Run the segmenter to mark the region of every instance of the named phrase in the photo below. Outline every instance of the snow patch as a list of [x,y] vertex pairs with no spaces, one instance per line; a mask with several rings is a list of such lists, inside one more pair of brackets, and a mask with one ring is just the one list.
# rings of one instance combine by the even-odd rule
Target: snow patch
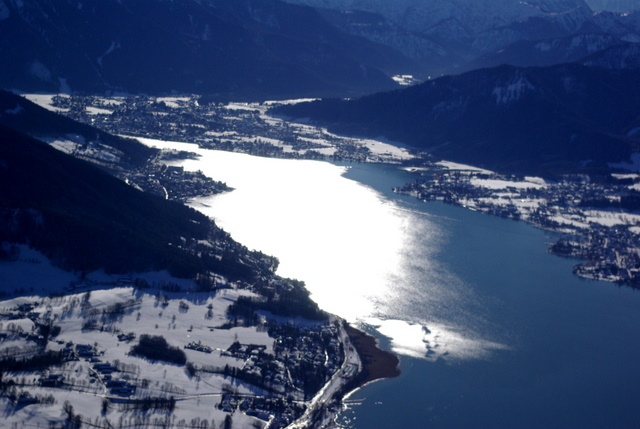
[[396,75],[391,78],[400,85],[403,86],[409,86],[421,82],[412,75]]
[[547,185],[546,181],[542,178],[539,177],[525,176],[525,181],[528,182],[545,186]]
[[226,109],[231,110],[241,110],[254,111],[256,108],[256,106],[250,103],[232,102],[225,106]]
[[560,214],[560,213],[553,216],[550,216],[549,219],[551,221],[557,222],[558,224],[571,226],[575,228],[582,229],[589,229],[589,224],[583,221],[581,216],[576,214],[570,215],[572,214]]
[[359,140],[360,143],[365,145],[372,153],[379,155],[386,156],[397,159],[406,160],[411,159],[412,155],[409,154],[407,150],[398,146],[381,141],[382,137],[377,138],[379,139],[363,139]]
[[183,105],[187,103],[191,100],[190,99],[189,97],[159,97],[155,100],[159,103],[162,102],[166,104],[168,107],[175,108],[180,108],[185,106]]
[[615,174],[611,174],[612,177],[619,180],[629,179],[636,180],[640,178],[640,175],[638,174],[633,173],[627,174],[617,174],[613,173]]
[[98,107],[86,106],[86,111],[88,114],[95,115],[101,114],[108,115],[112,114],[113,112],[112,110],[97,108]]
[[640,215],[619,212],[605,211],[591,210],[593,211],[585,211],[586,221],[606,226],[627,225],[640,225]]
[[470,171],[489,174],[494,174],[494,172],[484,169],[477,167],[472,166],[448,161],[442,161],[435,163],[437,165],[450,170]]
[[[59,94],[19,94],[22,96],[32,102],[48,110],[55,112],[67,112],[70,110],[66,108],[61,108],[54,106],[53,98]],[[69,97],[66,95],[59,95],[64,97]]]
[[492,95],[496,97],[496,104],[506,104],[519,99],[528,91],[536,88],[523,76],[521,76],[506,85],[494,88]]
[[469,181],[473,186],[485,188],[490,189],[506,189],[510,188],[521,189],[538,189],[546,187],[546,185],[542,179],[535,178],[539,180],[530,181],[526,181],[528,180],[518,182],[505,180],[493,179],[485,179],[473,178]]
[[65,140],[56,139],[48,141],[51,146],[58,150],[67,154],[73,154],[78,146],[78,144],[70,140]]
[[278,105],[282,104],[287,105],[296,104],[306,102],[310,102],[319,100],[319,98],[304,98],[300,99],[278,100],[269,100],[264,102],[264,105],[267,106]]

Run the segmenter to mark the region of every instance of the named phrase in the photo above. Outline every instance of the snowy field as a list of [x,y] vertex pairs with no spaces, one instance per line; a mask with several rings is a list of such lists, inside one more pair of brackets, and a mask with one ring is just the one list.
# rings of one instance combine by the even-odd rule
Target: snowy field
[[[215,295],[158,292],[153,289],[146,293],[132,287],[87,290],[58,297],[49,297],[51,292],[64,289],[77,280],[75,276],[51,266],[45,257],[22,246],[20,262],[0,262],[0,273],[4,290],[26,289],[33,294],[0,302],[0,315],[9,315],[20,305],[32,305],[31,311],[60,328],[60,333],[46,347],[52,350],[60,350],[71,344],[93,345],[97,355],[94,359],[121,367],[119,378],[130,381],[137,386],[135,397],[174,397],[178,403],[170,416],[164,411],[141,416],[128,412],[121,412],[119,404],[112,403],[106,413],[101,412],[102,399],[113,396],[103,381],[92,377],[91,361],[82,359],[65,363],[54,371],[65,376],[65,388],[49,388],[39,386],[40,375],[29,373],[4,373],[3,381],[14,380],[16,391],[27,391],[33,396],[54,396],[54,404],[15,405],[5,397],[0,400],[5,418],[2,427],[49,427],[49,421],[64,420],[63,404],[68,401],[84,421],[126,426],[141,418],[151,421],[169,417],[176,426],[180,420],[189,422],[195,419],[222,422],[228,414],[216,408],[224,391],[231,389],[245,395],[265,395],[252,386],[239,383],[231,385],[232,381],[220,374],[203,374],[191,378],[184,367],[158,361],[154,362],[128,354],[134,341],[118,341],[117,333],[133,333],[137,339],[144,334],[161,335],[172,345],[184,350],[188,360],[197,366],[225,367],[242,367],[246,362],[223,354],[236,341],[265,346],[265,352],[272,353],[273,338],[255,328],[238,327],[226,329],[217,328],[227,322],[226,310],[240,295],[252,294],[246,291],[229,289],[222,290]],[[0,328],[3,340],[0,344],[0,357],[26,355],[36,345],[24,340],[10,340],[20,333],[34,332],[34,322],[29,318],[14,319],[3,317]],[[166,273],[139,274],[151,284],[176,283],[185,286],[190,282],[169,277]],[[117,283],[119,279],[96,272],[83,283],[97,288]],[[91,319],[103,319],[112,309],[123,307],[123,312],[109,316],[103,330],[83,329]],[[232,417],[238,427],[250,427],[257,419],[236,412]],[[183,348],[193,342],[208,345],[214,351],[206,353]]]
[[[218,286],[224,286],[215,293],[171,292],[165,290],[177,287],[187,290],[195,285],[191,281],[176,279],[163,272],[134,274],[130,277],[110,276],[100,272],[92,273],[81,281],[74,275],[53,267],[45,257],[25,246],[19,246],[19,261],[0,263],[2,289],[16,296],[0,302],[0,359],[25,359],[48,350],[73,354],[73,358],[39,371],[3,371],[2,385],[4,393],[0,398],[0,408],[5,419],[1,427],[61,427],[69,418],[69,405],[75,417],[83,422],[83,427],[188,427],[216,428],[230,417],[235,428],[264,427],[274,416],[264,413],[220,409],[225,394],[248,398],[274,398],[274,393],[225,374],[230,371],[250,368],[254,361],[254,354],[240,357],[228,352],[232,344],[250,345],[266,355],[274,355],[274,340],[262,325],[248,327],[231,325],[226,309],[241,296],[256,296],[219,278]],[[185,352],[188,365],[179,365],[129,354],[144,334],[163,337],[170,346]],[[165,401],[176,400],[173,409],[153,408],[143,411],[134,402],[145,398],[158,398]],[[337,371],[323,390],[326,400],[345,382]],[[60,330],[47,342],[38,335],[43,324]],[[314,329],[323,329],[324,324],[296,319],[296,325]],[[62,376],[63,384],[51,386],[42,381]],[[304,396],[292,390],[287,396],[302,404]],[[152,287],[139,289],[128,284],[145,280]],[[121,393],[114,390],[113,382],[132,391]],[[359,366],[357,355],[351,354],[347,361]],[[320,397],[306,405],[321,406]],[[100,365],[118,369],[103,373]],[[280,318],[281,324],[294,321]],[[198,370],[190,374],[189,365]]]

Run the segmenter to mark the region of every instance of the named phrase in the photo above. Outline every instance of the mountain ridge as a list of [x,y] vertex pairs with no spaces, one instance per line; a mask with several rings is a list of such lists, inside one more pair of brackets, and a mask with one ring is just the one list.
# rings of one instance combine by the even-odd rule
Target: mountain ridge
[[[289,2],[322,8],[327,19],[340,29],[394,48],[423,64],[424,77],[457,73],[473,69],[476,62],[484,56],[500,55],[502,49],[514,44],[540,41],[554,38],[558,39],[587,34],[606,34],[621,40],[634,41],[640,40],[640,26],[631,13],[622,14],[609,11],[594,12],[584,0],[541,1],[523,2],[510,0],[456,1],[443,1],[406,0],[395,2],[386,2],[379,0],[285,0]],[[542,63],[529,65],[548,65]]]
[[350,100],[326,100],[280,107],[274,113],[296,118],[308,118],[328,126],[331,131],[371,137],[383,136],[432,153],[438,157],[484,167],[498,171],[549,176],[567,173],[608,170],[607,163],[627,160],[639,142],[626,134],[638,126],[640,107],[640,70],[612,70],[572,64],[548,67],[528,67],[502,66],[468,72],[457,76],[445,76],[412,87]]
[[413,68],[412,61],[386,47],[342,32],[329,24],[312,8],[284,3],[277,0],[254,0],[184,1],[144,0],[128,3],[111,0],[88,4],[73,0],[36,0],[26,3],[15,0],[3,0],[0,33],[12,36],[0,38],[0,54],[7,60],[0,74],[0,86],[27,91],[109,93],[119,92],[164,94],[181,93],[217,94],[223,98],[248,99],[286,98],[344,94],[361,94],[397,86],[390,76],[397,71]]
[[78,160],[26,135],[0,124],[0,181],[13,185],[0,187],[0,242],[28,244],[51,259],[54,264],[66,270],[85,272],[102,269],[113,274],[167,269],[175,277],[195,278],[199,276],[206,278],[213,272],[233,278],[253,280],[263,271],[270,271],[276,260],[248,250],[234,241],[205,216],[193,209],[135,189],[107,173],[84,161]]
[[157,154],[158,150],[144,145],[136,140],[116,136],[85,124],[80,123],[64,116],[48,110],[16,94],[0,89],[0,123],[20,132],[24,133],[38,139],[67,139],[71,137],[77,140],[81,140],[87,143],[94,142],[111,147],[121,155],[118,161],[127,164],[139,167],[145,165],[151,157]]

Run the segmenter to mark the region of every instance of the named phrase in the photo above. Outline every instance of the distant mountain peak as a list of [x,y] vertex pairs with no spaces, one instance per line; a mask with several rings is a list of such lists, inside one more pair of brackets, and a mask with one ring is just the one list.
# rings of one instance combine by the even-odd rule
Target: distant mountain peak
[[456,19],[474,32],[477,32],[540,15],[565,13],[579,9],[591,10],[583,0],[532,0],[528,1],[510,0],[399,0],[392,1],[384,0],[284,0],[291,3],[304,4],[315,7],[343,10],[359,10],[377,13],[411,31],[424,32],[450,19]]
[[[562,43],[552,47],[549,55],[540,55],[523,45],[528,51],[519,55],[517,51],[510,53],[511,58],[501,54],[502,50],[516,44],[544,40],[559,39],[586,34],[598,34],[626,41],[640,41],[640,18],[608,11],[596,13],[589,5],[599,1],[569,0],[401,0],[396,1],[378,0],[284,0],[289,2],[323,8],[328,19],[341,29],[370,39],[394,48],[415,59],[424,66],[425,76],[459,73],[479,67],[499,65],[501,61],[482,65],[485,56],[492,56],[497,60],[503,57],[507,63],[511,60],[519,60],[513,64],[545,66],[570,61],[575,61],[595,51],[585,52],[587,42],[578,42],[583,46],[572,46]],[[348,12],[359,19],[347,19],[335,11]],[[526,62],[526,55],[532,55],[537,58]],[[633,2],[640,3],[640,0],[629,0]]]
[[640,9],[640,0],[585,0],[593,10],[597,10],[617,12],[627,12]]

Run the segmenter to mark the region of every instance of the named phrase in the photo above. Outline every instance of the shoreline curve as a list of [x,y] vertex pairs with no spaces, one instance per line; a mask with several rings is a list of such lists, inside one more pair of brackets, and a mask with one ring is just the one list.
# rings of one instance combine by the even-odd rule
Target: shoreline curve
[[353,347],[359,356],[362,366],[361,370],[354,378],[344,385],[337,400],[341,400],[350,393],[374,381],[387,378],[393,378],[398,376],[402,373],[399,368],[400,359],[395,354],[379,348],[377,339],[373,336],[345,322],[344,328]]

